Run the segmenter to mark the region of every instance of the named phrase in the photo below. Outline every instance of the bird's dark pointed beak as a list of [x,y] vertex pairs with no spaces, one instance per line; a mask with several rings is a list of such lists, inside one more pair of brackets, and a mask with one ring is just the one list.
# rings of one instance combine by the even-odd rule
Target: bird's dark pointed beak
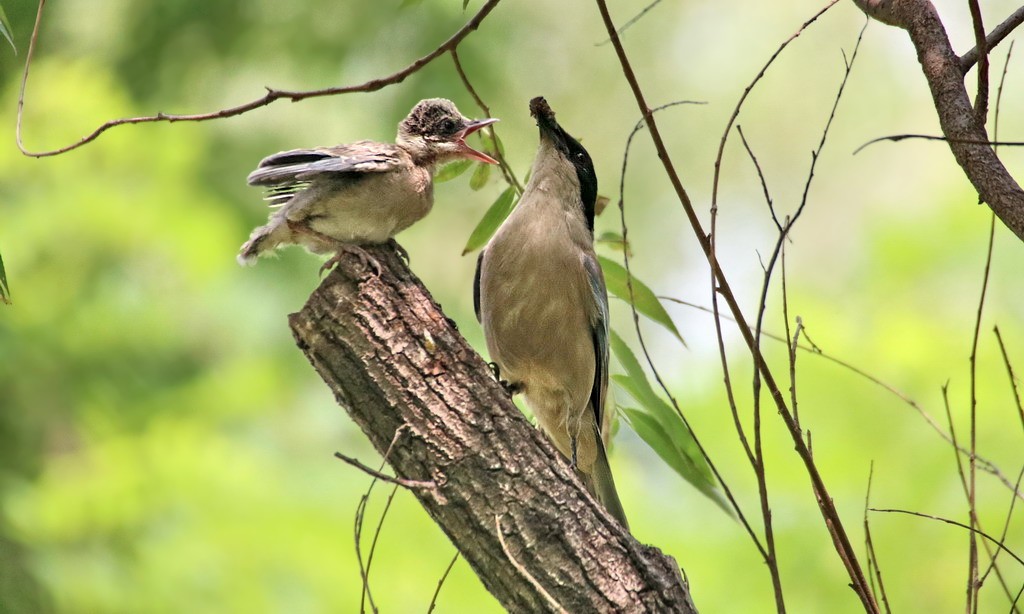
[[485,153],[472,148],[465,141],[466,138],[484,127],[499,121],[497,118],[487,118],[485,119],[469,121],[464,128],[456,134],[456,142],[459,147],[460,153],[467,158],[490,164],[499,164],[497,160]]
[[531,115],[536,119],[542,138],[545,137],[557,142],[561,140],[562,130],[555,119],[555,114],[545,99],[539,96],[532,99],[529,105]]

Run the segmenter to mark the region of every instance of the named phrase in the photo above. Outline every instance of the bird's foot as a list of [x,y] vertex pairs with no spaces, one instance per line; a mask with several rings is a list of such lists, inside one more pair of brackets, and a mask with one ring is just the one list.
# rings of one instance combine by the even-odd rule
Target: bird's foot
[[571,455],[571,465],[573,469],[578,471],[577,452],[577,439],[574,435],[570,437]]
[[360,262],[364,270],[371,270],[375,278],[381,275],[381,266],[379,262],[362,248],[356,245],[343,243],[338,246],[337,252],[322,265],[319,271],[321,277],[328,271],[339,263],[344,254],[349,254],[355,256]]
[[402,259],[406,265],[410,265],[410,257],[406,249],[393,238],[390,238],[388,243],[396,252]]
[[523,385],[519,382],[511,382],[501,379],[500,374],[500,368],[496,362],[489,362],[487,364],[494,377],[510,397],[523,391]]

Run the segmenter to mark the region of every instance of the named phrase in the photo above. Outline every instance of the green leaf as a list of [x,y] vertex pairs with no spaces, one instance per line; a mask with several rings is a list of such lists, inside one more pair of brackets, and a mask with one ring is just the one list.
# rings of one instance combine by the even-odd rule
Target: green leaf
[[632,252],[628,244],[624,239],[621,234],[611,231],[605,231],[600,236],[595,239],[595,242],[601,244],[605,245],[621,253],[624,247],[631,258]]
[[664,327],[672,333],[686,346],[686,342],[682,337],[665,309],[652,290],[636,277],[632,275],[632,287],[633,291],[632,302],[627,280],[629,276],[625,268],[617,262],[602,256],[598,256],[604,274],[608,290],[615,296],[627,302],[631,302],[639,313]]
[[464,255],[483,247],[490,239],[502,223],[513,210],[517,202],[515,189],[510,185],[498,197],[490,207],[472,232],[462,253]]
[[612,351],[626,373],[613,375],[611,379],[618,387],[640,405],[642,410],[621,409],[638,435],[683,478],[730,513],[730,509],[715,485],[712,473],[691,433],[676,411],[655,392],[634,353],[617,333],[612,329],[610,342]]
[[459,159],[443,166],[434,177],[434,183],[442,183],[454,179],[463,174],[472,166],[474,162],[468,159]]
[[470,179],[469,185],[472,190],[478,191],[485,186],[490,175],[492,165],[484,163],[479,163],[473,173]]
[[639,410],[628,408],[619,408],[633,429],[674,471],[723,509],[728,515],[734,515],[731,507],[712,481],[707,477],[684,455],[680,453],[668,435],[657,421],[647,414]]
[[8,41],[15,53],[18,53],[13,39],[12,30],[8,19],[3,9],[2,5],[0,5],[0,34]]
[[468,6],[470,0],[463,0],[463,7],[462,7],[464,11]]
[[2,259],[0,256],[0,302],[11,305],[10,292]]
[[505,154],[503,143],[500,138],[496,132],[492,130],[491,134],[492,134],[494,138],[494,143],[496,144],[498,156],[504,156],[504,152]]

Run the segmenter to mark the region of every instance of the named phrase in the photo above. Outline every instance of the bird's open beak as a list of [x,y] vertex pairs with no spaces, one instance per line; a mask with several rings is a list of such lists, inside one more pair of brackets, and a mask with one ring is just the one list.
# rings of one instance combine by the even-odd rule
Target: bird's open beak
[[456,141],[460,152],[467,158],[490,164],[498,164],[497,160],[486,154],[473,148],[466,144],[465,139],[470,135],[484,127],[499,121],[496,117],[471,121],[456,135]]

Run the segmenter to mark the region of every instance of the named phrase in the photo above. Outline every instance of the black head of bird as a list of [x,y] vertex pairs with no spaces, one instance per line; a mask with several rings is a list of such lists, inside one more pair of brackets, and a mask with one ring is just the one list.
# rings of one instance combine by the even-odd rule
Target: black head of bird
[[593,231],[597,191],[597,177],[591,157],[585,148],[559,125],[555,119],[555,114],[543,97],[536,97],[530,101],[530,113],[536,119],[540,134],[540,146],[534,165],[545,165],[553,168],[535,168],[533,171],[569,173],[575,173],[576,183],[568,182],[573,194],[566,194],[565,199],[579,203],[589,230]]
[[499,120],[492,118],[471,120],[463,116],[450,100],[439,98],[421,100],[399,124],[396,144],[409,152],[418,163],[442,163],[461,157],[493,164],[498,163],[494,158],[469,146],[464,139],[484,127]]

